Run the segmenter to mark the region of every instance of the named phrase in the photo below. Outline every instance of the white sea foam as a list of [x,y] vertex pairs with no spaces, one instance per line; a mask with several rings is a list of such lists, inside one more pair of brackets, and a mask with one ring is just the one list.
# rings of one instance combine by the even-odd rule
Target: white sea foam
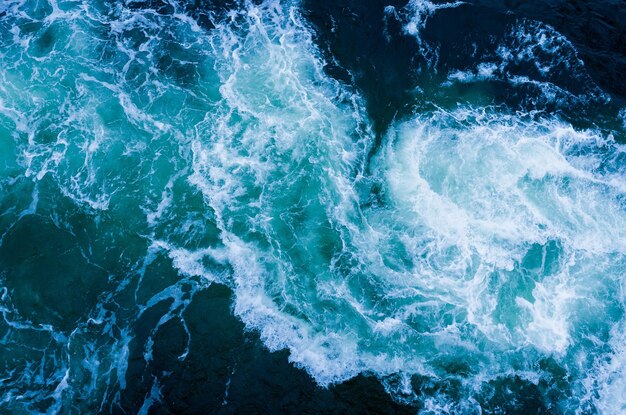
[[435,3],[428,0],[410,0],[400,11],[391,5],[384,8],[386,18],[392,18],[399,19],[403,24],[403,29],[406,34],[413,36],[416,40],[420,49],[420,53],[426,60],[431,69],[436,70],[436,65],[439,58],[439,53],[438,48],[430,45],[422,39],[421,34],[425,28],[429,19],[433,15],[439,10],[458,7],[466,3],[462,1]]
[[592,377],[594,384],[590,389],[591,394],[597,387],[598,393],[597,397],[593,398],[596,407],[599,412],[604,415],[622,413],[626,412],[626,398],[623,393],[626,388],[626,351],[624,335],[625,331],[623,325],[616,325],[613,330],[611,342],[612,351],[604,363],[600,364],[597,368],[597,372]]
[[[464,83],[493,80],[508,81],[511,85],[535,88],[541,98],[535,105],[543,103],[557,103],[565,106],[569,104],[594,101],[605,103],[611,98],[599,88],[587,73],[584,62],[580,59],[577,49],[567,38],[548,25],[527,19],[519,19],[509,27],[507,32],[493,51],[486,51],[484,56],[478,58],[485,60],[471,68],[455,69],[450,71],[444,86],[448,86],[455,82]],[[563,78],[576,81],[576,89],[573,93],[563,83]],[[525,68],[532,67],[536,68],[536,73],[519,73],[517,68],[521,65]]]
[[412,14],[405,26],[405,31],[409,34],[416,36],[419,36],[419,32],[425,28],[428,18],[432,16],[438,10],[458,7],[466,2],[461,1],[436,3],[426,0],[410,0],[404,8]]

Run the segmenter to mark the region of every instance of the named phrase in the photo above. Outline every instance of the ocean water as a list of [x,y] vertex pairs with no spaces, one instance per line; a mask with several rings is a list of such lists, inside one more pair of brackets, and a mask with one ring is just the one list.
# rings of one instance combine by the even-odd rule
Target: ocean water
[[619,1],[577,2],[381,1],[3,0],[0,9],[0,414],[406,413],[439,414],[626,414],[626,4]]

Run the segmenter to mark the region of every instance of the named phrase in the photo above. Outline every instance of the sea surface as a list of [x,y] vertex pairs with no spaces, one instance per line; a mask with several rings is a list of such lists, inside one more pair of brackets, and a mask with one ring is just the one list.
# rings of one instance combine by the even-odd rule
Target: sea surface
[[28,414],[626,414],[626,3],[622,0],[474,0],[460,1],[394,0],[0,0],[0,414]]

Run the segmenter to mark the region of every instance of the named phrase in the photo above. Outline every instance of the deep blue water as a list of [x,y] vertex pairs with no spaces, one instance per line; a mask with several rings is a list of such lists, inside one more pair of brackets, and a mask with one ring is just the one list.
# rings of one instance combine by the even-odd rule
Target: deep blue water
[[0,5],[0,414],[208,414],[219,413],[622,414],[626,412],[626,9],[625,1],[395,1],[5,0]]

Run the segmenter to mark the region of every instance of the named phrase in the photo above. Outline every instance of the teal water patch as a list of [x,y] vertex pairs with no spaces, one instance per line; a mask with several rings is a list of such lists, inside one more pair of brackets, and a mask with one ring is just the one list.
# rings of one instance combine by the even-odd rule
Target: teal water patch
[[[168,14],[151,7],[132,8],[120,2],[12,2],[2,7],[0,87],[0,232],[1,325],[1,407],[12,413],[116,412],[183,411],[185,406],[167,409],[163,396],[173,389],[193,400],[171,384],[174,372],[205,355],[208,361],[230,355],[220,342],[211,343],[201,327],[211,324],[232,344],[242,342],[242,327],[254,331],[262,343],[308,373],[323,388],[363,375],[376,377],[394,400],[426,413],[563,412],[619,412],[626,404],[615,397],[626,381],[623,344],[626,223],[624,149],[608,131],[576,129],[555,117],[460,105],[453,109],[440,108],[392,122],[384,137],[376,137],[359,93],[329,77],[297,4],[247,3],[201,26],[176,2]],[[227,406],[237,367],[221,368],[210,394]],[[231,293],[234,316],[225,326],[207,322]]]

